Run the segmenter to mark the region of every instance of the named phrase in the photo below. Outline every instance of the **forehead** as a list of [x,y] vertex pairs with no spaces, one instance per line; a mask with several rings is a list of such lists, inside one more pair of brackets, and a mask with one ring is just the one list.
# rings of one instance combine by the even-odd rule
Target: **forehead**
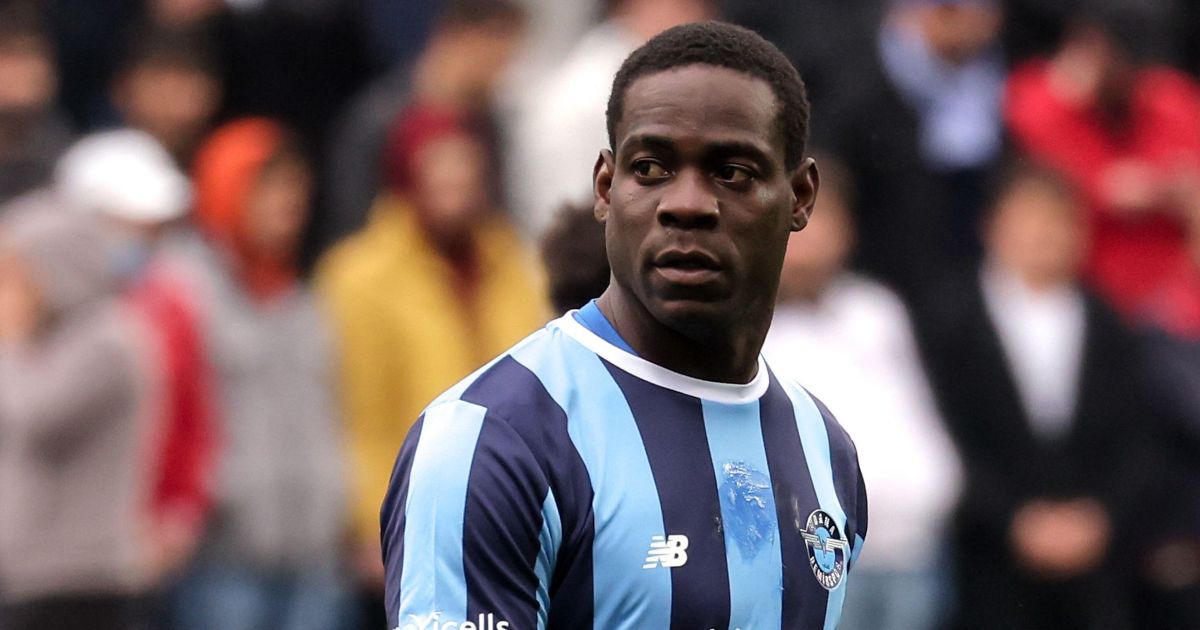
[[638,77],[627,89],[624,100],[624,111],[616,130],[617,151],[630,138],[647,135],[683,140],[717,141],[730,140],[758,145],[766,153],[777,152],[782,160],[783,142],[777,123],[780,104],[766,81],[732,69],[700,64],[694,64]]

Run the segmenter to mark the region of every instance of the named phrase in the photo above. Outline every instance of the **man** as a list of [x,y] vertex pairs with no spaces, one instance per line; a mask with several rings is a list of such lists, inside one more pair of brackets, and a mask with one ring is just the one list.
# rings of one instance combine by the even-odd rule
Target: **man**
[[616,75],[608,109],[611,150],[603,150],[594,169],[595,214],[604,224],[613,282],[598,300],[555,321],[446,393],[429,406],[401,449],[382,517],[389,623],[392,628],[826,628],[837,624],[850,568],[866,533],[866,500],[853,443],[824,407],[797,385],[774,377],[758,354],[770,323],[787,239],[808,222],[820,180],[813,160],[803,158],[808,112],[802,81],[779,51],[749,30],[707,22],[670,28],[633,53]]
[[819,154],[822,178],[820,195],[811,224],[791,237],[783,265],[778,302],[763,352],[776,374],[794,378],[838,412],[845,429],[855,436],[865,481],[871,490],[872,543],[870,552],[857,567],[840,630],[927,630],[938,628],[948,602],[946,566],[949,517],[959,495],[962,475],[959,458],[943,424],[918,353],[910,317],[898,295],[877,280],[847,269],[856,245],[854,181],[835,159]]
[[1159,421],[1154,399],[1147,393],[1141,347],[1112,311],[1080,285],[1079,272],[1086,250],[1086,227],[1078,194],[1053,171],[1027,164],[1016,168],[1001,186],[984,228],[985,261],[965,277],[934,289],[920,309],[919,328],[932,385],[964,464],[966,483],[954,524],[959,602],[958,622],[952,627],[975,630],[1118,629],[1131,627],[1128,594],[1129,565],[1160,523],[1163,510],[1147,520],[1144,495],[1153,490],[1159,463],[1147,461],[1150,433]]
[[[413,62],[399,64],[356,96],[333,124],[330,157],[327,161],[326,185],[330,215],[317,218],[318,245],[328,247],[366,226],[375,200],[389,185],[384,176],[389,130],[409,106],[424,105],[465,110],[472,116],[492,121],[496,89],[525,40],[527,14],[518,0],[447,0],[440,9],[427,41]],[[410,19],[415,9],[407,4],[403,8]]]
[[844,160],[857,182],[855,216],[861,246],[855,251],[854,266],[890,284],[910,303],[947,269],[976,263],[981,248],[975,227],[986,200],[987,179],[1004,149],[1000,106],[1005,70],[999,40],[1002,24],[1001,10],[996,0],[889,0],[870,48],[872,54],[858,74],[836,65],[837,73],[853,79],[838,82],[838,98],[813,134],[816,141]]
[[195,298],[193,284],[171,247],[173,227],[187,213],[192,195],[191,184],[165,148],[147,132],[125,128],[92,133],[78,141],[62,156],[55,168],[53,190],[76,211],[96,217],[106,239],[110,265],[125,289],[124,298],[148,326],[153,345],[158,442],[148,470],[152,476],[151,500],[153,568],[157,575],[169,575],[187,562],[195,548],[210,513],[212,494],[209,481],[218,457],[217,395],[212,387],[210,357],[198,318],[201,303]]
[[611,275],[605,244],[604,225],[596,221],[592,204],[565,204],[558,211],[540,241],[540,253],[547,280],[547,289],[553,309],[559,315],[584,306],[607,289]]
[[1016,147],[1061,172],[1081,192],[1089,235],[1083,275],[1085,281],[1129,320],[1135,320],[1160,295],[1178,260],[1185,257],[1188,214],[1200,205],[1200,116],[1200,82],[1179,71],[1153,62],[1156,46],[1166,39],[1159,35],[1159,23],[1167,18],[1156,3],[1127,0],[1089,0],[1072,21],[1054,56],[1031,60],[1015,68],[1007,84],[1004,115]]
[[59,88],[51,41],[34,12],[22,4],[10,3],[0,9],[0,204],[48,183],[54,163],[71,140],[71,132],[66,121],[54,105]]
[[151,30],[138,38],[112,85],[111,98],[124,124],[148,133],[168,151],[180,167],[189,167],[194,154],[207,132],[224,99],[218,59],[204,31]]
[[[606,135],[603,120],[611,79],[631,52],[655,35],[675,25],[712,19],[716,4],[708,0],[606,0],[603,4],[604,19],[579,38],[577,44],[562,57],[561,61],[530,86],[525,86],[517,105],[519,110],[508,133],[512,141],[509,147],[512,208],[527,237],[539,239],[551,224],[554,211],[564,203],[590,202],[592,182],[588,176],[595,157],[594,148],[603,144]],[[518,174],[548,171],[560,173],[555,177],[519,177]],[[555,129],[558,133],[546,134],[545,129]]]

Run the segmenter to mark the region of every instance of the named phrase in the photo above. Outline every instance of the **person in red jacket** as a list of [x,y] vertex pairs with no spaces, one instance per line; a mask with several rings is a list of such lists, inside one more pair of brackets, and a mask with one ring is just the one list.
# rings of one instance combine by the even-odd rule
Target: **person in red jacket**
[[1061,171],[1082,191],[1088,209],[1089,247],[1084,275],[1099,292],[1127,316],[1135,316],[1161,287],[1164,277],[1184,250],[1186,214],[1200,199],[1200,85],[1179,71],[1146,63],[1144,48],[1155,40],[1145,26],[1154,20],[1132,8],[1111,6],[1091,10],[1068,31],[1057,53],[1048,60],[1034,60],[1015,69],[1008,82],[1005,117],[1017,145],[1034,158]]
[[79,141],[59,161],[55,189],[81,211],[99,216],[109,237],[109,256],[125,287],[125,299],[146,319],[152,331],[158,373],[155,432],[148,510],[151,516],[155,572],[164,579],[181,568],[193,553],[212,502],[210,486],[217,445],[215,398],[210,367],[197,320],[197,306],[177,260],[158,246],[169,224],[181,218],[188,209],[191,186],[165,149],[147,133],[127,128],[93,134]]

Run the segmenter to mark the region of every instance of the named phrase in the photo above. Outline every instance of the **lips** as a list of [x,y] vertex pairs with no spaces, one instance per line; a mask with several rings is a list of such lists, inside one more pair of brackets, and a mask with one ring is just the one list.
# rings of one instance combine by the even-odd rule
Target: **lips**
[[673,249],[662,252],[654,258],[653,265],[656,271],[668,281],[676,284],[695,285],[708,283],[717,279],[721,271],[721,266],[718,260],[710,254],[702,250],[677,250]]

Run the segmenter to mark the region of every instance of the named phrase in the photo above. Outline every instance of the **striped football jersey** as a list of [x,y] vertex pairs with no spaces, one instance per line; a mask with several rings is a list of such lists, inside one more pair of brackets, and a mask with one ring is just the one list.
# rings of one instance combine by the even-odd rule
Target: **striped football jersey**
[[776,377],[761,359],[755,380],[745,385],[708,382],[681,375],[640,358],[624,343],[593,304],[552,322],[441,396],[426,409],[401,447],[381,516],[389,628],[436,630],[615,629],[825,630],[837,626],[850,572],[863,544],[867,528],[866,497],[853,443],[822,404],[797,385]]

